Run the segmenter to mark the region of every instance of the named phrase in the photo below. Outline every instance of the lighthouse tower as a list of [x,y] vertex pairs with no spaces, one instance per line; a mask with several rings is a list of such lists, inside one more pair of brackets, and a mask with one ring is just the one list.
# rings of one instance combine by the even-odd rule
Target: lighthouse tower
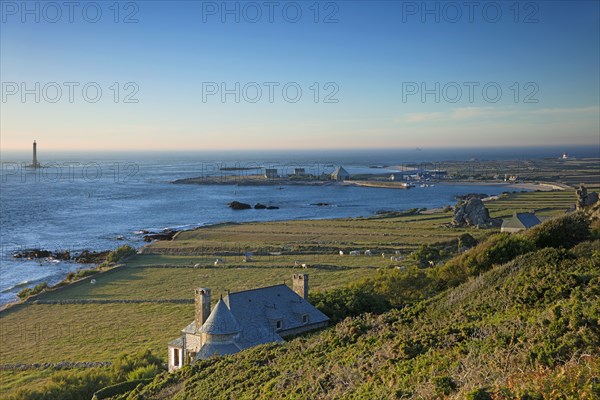
[[32,163],[25,167],[32,168],[40,168],[41,166],[37,159],[37,145],[35,140],[34,139],[33,146],[33,150]]
[[35,140],[34,139],[33,146],[33,155],[32,164],[35,168],[38,164],[37,157],[37,145]]

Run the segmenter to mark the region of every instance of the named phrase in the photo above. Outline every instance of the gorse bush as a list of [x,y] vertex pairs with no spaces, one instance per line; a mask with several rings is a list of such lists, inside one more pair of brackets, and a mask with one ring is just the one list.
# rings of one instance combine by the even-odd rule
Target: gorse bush
[[27,299],[29,297],[40,293],[44,291],[49,288],[47,282],[44,282],[39,284],[32,288],[26,288],[20,291],[17,295],[21,300]]
[[[144,374],[144,371],[156,371],[152,367],[160,368],[162,364],[161,360],[149,350],[145,350],[134,354],[123,354],[119,356],[112,366],[112,373],[117,381],[131,380],[127,377],[134,372],[139,371],[135,374]],[[140,376],[132,379],[141,379],[146,378],[149,376]]]
[[[344,398],[367,399],[406,397],[410,398],[505,399],[576,398],[594,398],[597,366],[600,359],[600,330],[598,323],[600,308],[597,298],[600,287],[600,259],[580,257],[565,249],[544,248],[521,255],[502,265],[493,265],[489,270],[457,287],[416,303],[378,315],[368,314],[347,318],[320,333],[294,339],[282,345],[271,344],[254,348],[226,357],[202,361],[175,374],[160,375],[149,385],[130,394],[129,400],[156,399],[232,398],[243,392],[243,398],[297,399],[312,398]],[[389,275],[383,273],[377,278],[382,280]],[[409,271],[398,271],[398,277]]]
[[488,270],[495,264],[502,264],[507,262],[519,255],[533,251],[536,247],[533,241],[521,235],[512,235],[503,233],[491,236],[470,250],[450,260],[441,267],[436,269],[435,274],[440,288],[455,286],[463,282],[470,276],[474,276]]
[[51,377],[49,381],[41,387],[34,389],[28,389],[25,387],[17,391],[15,395],[6,400],[72,400],[91,399],[94,393],[103,387],[112,383],[112,379],[109,371],[103,368],[93,368],[95,369],[80,370],[58,371]]
[[95,392],[103,388],[120,382],[133,381],[153,377],[162,371],[161,360],[149,350],[133,354],[122,354],[110,368],[105,367],[59,371],[53,374],[48,382],[34,389],[23,388],[17,391],[15,395],[8,397],[7,400],[72,400],[91,399]]
[[524,235],[532,240],[536,248],[555,247],[555,248],[562,247],[569,248],[585,240],[589,240],[591,235],[589,218],[583,212],[578,212],[563,217],[550,220],[539,225],[524,233]]
[[321,311],[331,318],[331,322],[337,322],[349,316],[356,316],[366,312],[375,313],[381,313],[391,309],[390,305],[383,295],[376,293],[371,289],[367,287],[347,287],[324,292],[310,293],[310,302]]
[[107,261],[109,263],[114,264],[136,254],[136,250],[132,247],[128,245],[124,245],[117,248],[116,250],[112,251],[108,254]]

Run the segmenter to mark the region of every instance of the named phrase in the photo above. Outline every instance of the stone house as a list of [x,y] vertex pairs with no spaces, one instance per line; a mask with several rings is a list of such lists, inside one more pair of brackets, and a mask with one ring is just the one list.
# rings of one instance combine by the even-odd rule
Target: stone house
[[261,344],[273,342],[284,342],[284,337],[327,326],[330,319],[308,302],[308,274],[293,274],[291,289],[284,284],[231,293],[221,297],[211,312],[211,290],[207,288],[195,288],[195,319],[182,330],[182,336],[168,343],[168,370],[173,371],[201,359],[231,354]]
[[528,229],[541,223],[540,219],[533,213],[514,213],[512,218],[503,220],[501,227],[501,232],[513,233]]

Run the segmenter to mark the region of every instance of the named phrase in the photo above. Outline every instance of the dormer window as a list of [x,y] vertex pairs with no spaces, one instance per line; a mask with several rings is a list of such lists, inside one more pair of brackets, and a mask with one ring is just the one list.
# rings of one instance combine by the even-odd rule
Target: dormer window
[[278,330],[282,329],[283,325],[283,321],[281,320],[276,320],[276,329]]
[[309,314],[303,314],[302,319],[302,323],[305,324],[309,323]]

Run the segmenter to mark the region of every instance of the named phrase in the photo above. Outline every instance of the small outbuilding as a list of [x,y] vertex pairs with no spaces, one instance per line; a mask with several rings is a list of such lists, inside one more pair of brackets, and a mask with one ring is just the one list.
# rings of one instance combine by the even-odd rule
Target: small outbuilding
[[541,223],[540,219],[533,213],[514,213],[512,218],[503,220],[501,227],[501,232],[505,232],[512,233],[521,231],[526,230]]

